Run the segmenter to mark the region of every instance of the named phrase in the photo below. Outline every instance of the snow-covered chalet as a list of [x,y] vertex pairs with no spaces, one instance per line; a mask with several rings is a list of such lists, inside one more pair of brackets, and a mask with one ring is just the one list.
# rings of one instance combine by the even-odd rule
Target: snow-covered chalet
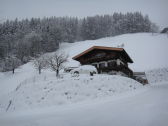
[[122,48],[107,47],[101,46],[94,46],[90,48],[72,58],[75,60],[79,61],[81,64],[82,65],[94,65],[97,69],[99,74],[100,73],[106,73],[113,74],[117,72],[120,72],[130,77],[134,76],[133,75],[133,71],[128,67],[128,63],[133,63],[133,61],[124,49]]

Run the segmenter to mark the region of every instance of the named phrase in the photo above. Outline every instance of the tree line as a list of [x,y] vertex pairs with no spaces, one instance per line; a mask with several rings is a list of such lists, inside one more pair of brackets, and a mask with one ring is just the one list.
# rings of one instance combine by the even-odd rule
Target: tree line
[[0,24],[0,71],[8,71],[10,68],[12,71],[11,64],[12,61],[17,61],[17,63],[22,64],[27,62],[33,57],[37,57],[45,53],[54,51],[58,49],[61,42],[67,42],[71,43],[76,41],[87,40],[92,40],[100,38],[105,37],[113,36],[127,33],[148,32],[156,32],[154,30],[155,24],[150,21],[147,15],[143,15],[139,12],[135,12],[133,13],[128,13],[124,14],[120,13],[115,13],[111,15],[98,15],[84,18],[80,19],[76,17],[54,17],[46,18],[39,19],[41,18],[35,18],[19,20],[18,19],[12,20],[8,20]]

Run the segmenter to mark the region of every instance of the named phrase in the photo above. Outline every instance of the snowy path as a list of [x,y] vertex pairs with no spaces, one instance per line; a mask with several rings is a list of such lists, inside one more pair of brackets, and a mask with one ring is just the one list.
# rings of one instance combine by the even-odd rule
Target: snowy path
[[26,113],[18,114],[17,112],[17,116],[8,115],[4,115],[0,117],[0,125],[5,126],[62,126],[117,126],[168,126],[168,82],[160,84],[150,86],[152,87],[147,87],[147,90],[142,91],[136,94],[132,95],[126,94],[129,96],[119,98],[115,100],[106,100],[102,101],[92,104],[84,104],[78,105],[80,104],[64,107],[56,108],[52,108],[44,110],[39,110]]

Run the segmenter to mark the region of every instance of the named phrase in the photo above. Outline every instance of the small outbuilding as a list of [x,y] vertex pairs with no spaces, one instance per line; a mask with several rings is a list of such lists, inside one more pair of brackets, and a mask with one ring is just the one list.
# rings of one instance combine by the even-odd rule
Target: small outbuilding
[[96,67],[99,74],[100,73],[108,73],[110,74],[121,73],[127,76],[132,77],[133,77],[133,71],[128,67],[128,63],[133,63],[133,61],[124,49],[122,48],[107,47],[101,46],[94,46],[90,48],[72,58],[75,60],[79,61],[81,64],[82,65],[92,65]]
[[168,27],[166,28],[165,28],[160,32],[163,33],[168,33]]

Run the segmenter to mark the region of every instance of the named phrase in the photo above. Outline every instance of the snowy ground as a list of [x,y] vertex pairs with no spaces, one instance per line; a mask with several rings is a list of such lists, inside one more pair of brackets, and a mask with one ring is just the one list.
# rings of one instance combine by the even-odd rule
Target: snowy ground
[[155,69],[147,71],[146,72],[146,73],[149,83],[153,83],[164,82],[162,81],[168,82],[168,68],[157,68],[159,69]]
[[83,102],[79,104],[73,104],[66,106],[37,109],[29,111],[27,110],[21,112],[4,114],[4,115],[0,117],[0,124],[3,126],[49,126],[106,126],[136,126],[168,126],[168,99],[167,101],[168,93],[168,83],[160,83],[158,84],[154,84],[151,86],[144,88],[146,89],[141,89],[134,92],[125,93],[125,94],[113,97],[106,99],[102,99],[98,101]]
[[[61,73],[64,78],[56,79],[55,73],[48,70],[44,70],[41,75],[38,75],[38,71],[35,70],[31,62],[24,65],[17,69],[14,75],[10,72],[0,73],[0,126],[46,126],[50,125],[66,126],[112,126],[110,125],[119,126],[163,126],[168,126],[168,99],[167,101],[168,93],[168,60],[165,53],[168,49],[168,39],[166,35],[156,34],[153,35],[148,33],[139,33],[137,34],[130,34],[113,37],[105,38],[97,40],[78,42],[70,44],[66,43],[61,45],[61,50],[70,55],[69,56],[69,62],[65,65],[70,66],[77,66],[80,64],[72,60],[71,58],[86,49],[96,45],[105,46],[111,46],[115,47],[123,45],[125,49],[133,60],[135,62],[130,67],[136,71],[145,71],[150,84],[146,86],[144,86],[133,80],[125,77],[105,75],[96,75],[92,77],[85,75],[77,77],[73,77],[69,74]],[[7,108],[10,101],[12,101],[8,111]]]
[[[167,35],[163,34],[156,34],[152,35],[152,33],[138,33],[134,34],[130,34],[120,35],[115,37],[101,38],[103,39],[94,40],[90,40],[72,43],[63,43],[61,46],[61,50],[69,55],[69,62],[66,63],[66,66],[78,66],[79,64],[80,63],[70,59],[74,56],[89,48],[93,46],[109,46],[116,47],[120,46],[124,44],[124,48],[128,53],[132,59],[133,59],[134,63],[129,65],[134,71],[147,71],[153,69],[163,68],[168,67],[168,60],[166,53],[168,49],[168,39]],[[38,72],[34,69],[32,64],[31,63],[27,63],[19,68],[20,69],[16,69],[16,74],[14,75],[10,72],[0,73],[0,96],[1,96],[8,93],[12,91],[21,83],[26,80],[35,76]]]
[[[11,92],[7,95],[3,95],[0,99],[0,112],[4,112],[8,111],[9,112],[21,110],[30,109],[49,106],[55,105],[57,106],[74,103],[77,103],[81,101],[100,99],[112,96],[121,93],[129,91],[133,91],[144,86],[136,81],[126,77],[106,75],[96,75],[92,77],[88,75],[81,75],[78,77],[73,77],[72,78],[70,74],[66,74],[62,77],[64,78],[57,79],[54,74],[48,72],[48,74],[44,74],[39,76],[35,76],[32,78],[21,83],[15,90]],[[11,100],[11,104],[9,110],[8,107],[9,103]]]
[[37,73],[32,64],[33,63],[28,63],[26,64],[22,66],[21,66],[15,70],[15,74],[13,76],[12,72],[0,72],[0,96],[1,96],[10,92],[16,89],[17,86],[24,81],[29,78],[31,78],[37,74]]

